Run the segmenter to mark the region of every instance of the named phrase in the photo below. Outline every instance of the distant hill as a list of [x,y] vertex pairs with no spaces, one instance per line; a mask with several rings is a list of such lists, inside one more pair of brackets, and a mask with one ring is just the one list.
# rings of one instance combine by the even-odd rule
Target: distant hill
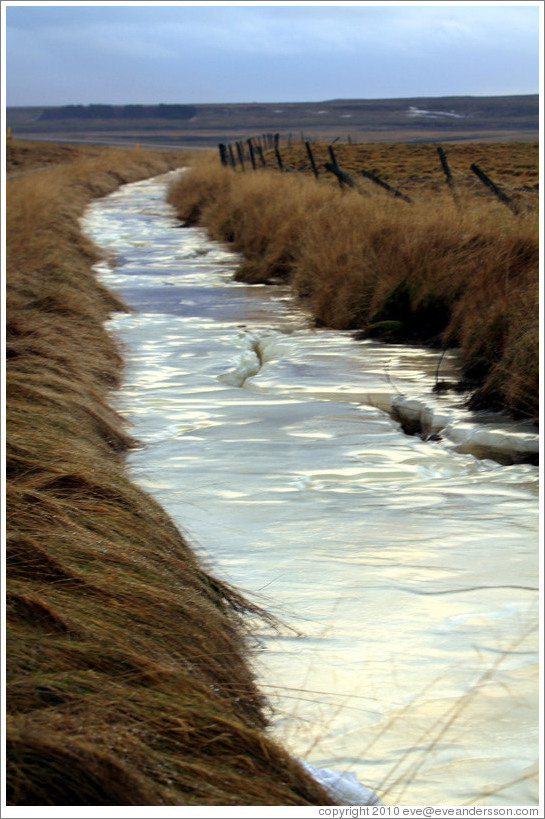
[[361,142],[409,142],[478,140],[489,141],[537,140],[539,133],[539,98],[536,94],[519,96],[406,98],[377,100],[330,100],[322,102],[171,105],[75,105],[52,107],[6,108],[6,122],[18,138],[121,143],[126,142],[188,146],[213,146],[219,141],[230,142],[265,133],[279,133],[283,138],[297,140],[301,138]]
[[185,120],[190,119],[196,115],[197,110],[195,106],[187,105],[172,105],[160,104],[155,106],[147,105],[130,105],[120,106],[91,104],[86,106],[82,105],[70,105],[53,108],[46,108],[41,111],[37,121],[83,119],[88,120],[105,119],[109,120],[154,119],[180,119]]

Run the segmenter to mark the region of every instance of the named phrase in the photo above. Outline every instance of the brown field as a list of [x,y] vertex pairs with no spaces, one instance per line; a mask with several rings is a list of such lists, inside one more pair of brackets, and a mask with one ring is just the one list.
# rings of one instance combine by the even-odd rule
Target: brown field
[[[445,181],[434,145],[334,145],[338,162],[356,180],[356,188],[340,190],[336,178],[322,169],[329,156],[327,145],[312,146],[321,177],[315,181],[303,144],[281,149],[283,163],[304,173],[282,173],[273,169],[276,159],[272,150],[266,153],[267,168],[241,170],[221,167],[217,153],[200,154],[189,173],[171,189],[170,200],[184,221],[205,225],[214,238],[232,243],[245,257],[236,278],[251,282],[288,281],[318,324],[394,341],[460,347],[464,367],[462,387],[473,389],[472,407],[506,409],[516,416],[537,418],[539,405],[538,154],[536,143],[451,145],[446,152],[454,178],[456,201]],[[474,161],[511,197],[519,212],[517,216],[468,170]],[[409,205],[356,173],[363,166],[413,198]]]
[[267,617],[207,571],[163,510],[127,478],[123,455],[133,444],[128,428],[109,403],[122,374],[122,355],[103,323],[113,311],[126,309],[93,275],[92,266],[100,254],[81,233],[78,221],[90,199],[107,194],[122,183],[155,175],[186,163],[187,154],[139,150],[38,148],[10,142],[7,160],[19,173],[7,182],[7,485],[6,602],[7,804],[11,806],[128,805],[330,805],[328,796],[266,732],[266,705],[248,665],[248,617]]
[[105,151],[103,147],[93,146],[61,144],[46,142],[36,142],[11,138],[6,141],[6,172],[9,177],[19,173],[46,168],[55,165],[98,156]]
[[[358,175],[361,169],[365,169],[408,195],[425,197],[446,191],[446,181],[437,150],[437,144],[408,144],[404,143],[378,144],[355,144],[339,143],[332,146],[340,166],[359,181],[362,188],[376,195],[380,192],[371,182]],[[530,206],[536,206],[539,187],[539,144],[535,142],[486,143],[452,143],[442,146],[446,155],[456,190],[490,198],[490,192],[469,168],[474,162],[503,189],[517,201],[523,200]],[[281,147],[281,159],[288,166],[311,174],[310,162],[304,144],[298,144],[290,147]],[[320,175],[337,184],[336,178],[324,169],[324,163],[331,161],[326,144],[310,146]],[[277,163],[274,153],[267,151],[267,163],[273,169]]]

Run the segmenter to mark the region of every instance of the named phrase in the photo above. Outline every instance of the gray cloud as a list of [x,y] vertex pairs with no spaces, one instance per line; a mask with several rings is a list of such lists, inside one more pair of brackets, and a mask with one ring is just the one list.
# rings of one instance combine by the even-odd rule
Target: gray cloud
[[538,6],[485,4],[480,6],[415,5],[299,5],[196,5],[100,6],[92,3],[85,6],[11,6],[7,3],[7,105],[45,105],[98,102],[221,102],[321,100],[336,97],[381,97],[474,94],[536,93],[538,89],[539,25]]

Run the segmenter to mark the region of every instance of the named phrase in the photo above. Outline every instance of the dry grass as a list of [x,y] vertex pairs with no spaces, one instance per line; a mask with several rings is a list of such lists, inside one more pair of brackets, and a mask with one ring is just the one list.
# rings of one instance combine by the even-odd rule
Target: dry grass
[[104,148],[92,145],[62,144],[51,142],[33,141],[10,138],[6,142],[6,170],[8,177],[33,170],[37,170],[60,164],[99,156],[104,153]]
[[[253,282],[289,281],[297,295],[304,298],[317,324],[393,341],[461,347],[466,384],[473,388],[472,406],[506,408],[518,416],[536,418],[539,404],[538,317],[538,221],[533,192],[519,191],[518,204],[522,211],[517,217],[485,189],[475,196],[473,186],[459,189],[456,203],[444,184],[414,185],[412,205],[392,197],[364,179],[356,190],[339,190],[336,180],[316,180],[308,174],[283,174],[270,170],[243,173],[221,167],[215,155],[199,156],[189,172],[170,191],[169,199],[183,219],[205,225],[214,238],[228,241],[246,257],[236,275],[241,280]],[[369,146],[342,146],[344,151],[360,149],[368,153],[367,164],[384,175],[388,151],[391,160],[404,152],[414,161],[417,148],[431,150],[431,146],[395,146],[378,146],[374,157]],[[499,171],[509,146],[478,146],[478,160],[487,159]],[[525,146],[529,167],[525,181],[535,179],[531,165],[532,147]],[[340,163],[348,166],[348,159],[339,155]],[[468,158],[470,146],[462,146]]]
[[[465,192],[488,200],[491,194],[470,170],[471,163],[476,163],[496,182],[518,201],[536,205],[539,186],[539,159],[537,142],[459,143],[442,144],[455,185],[459,193]],[[397,142],[388,144],[357,144],[337,143],[333,146],[337,160],[340,166],[356,178],[363,168],[411,196],[422,195],[429,198],[430,193],[439,193],[446,189],[446,183],[436,145],[428,143],[405,144]],[[281,146],[281,157],[287,166],[310,173],[310,165],[305,146],[298,144],[287,147]],[[331,159],[326,145],[319,144],[311,146],[320,177],[337,184],[322,166]],[[277,167],[274,152],[267,152],[267,164],[272,168]],[[370,182],[364,182],[364,186],[369,193],[377,194],[377,188]]]
[[123,306],[95,280],[90,268],[98,253],[79,231],[78,221],[88,200],[113,190],[118,184],[159,173],[183,164],[185,156],[170,152],[102,150],[50,169],[17,177],[8,182],[7,431],[7,800],[9,805],[303,805],[331,803],[324,791],[265,733],[265,704],[247,664],[246,613],[258,613],[237,592],[210,575],[162,509],[126,477],[123,454],[132,443],[124,422],[109,406],[109,393],[120,381],[122,358],[103,326],[104,318]]

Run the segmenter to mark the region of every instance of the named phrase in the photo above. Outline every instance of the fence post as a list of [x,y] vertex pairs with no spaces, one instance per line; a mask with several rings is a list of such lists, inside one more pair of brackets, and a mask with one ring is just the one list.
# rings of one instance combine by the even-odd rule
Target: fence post
[[235,143],[236,146],[238,158],[243,171],[245,170],[244,159],[242,147],[242,145],[239,141]]
[[319,177],[318,171],[316,166],[310,145],[309,141],[305,141],[305,145],[307,152],[315,178],[318,179]]
[[232,146],[229,142],[228,148],[229,156],[232,168],[234,169],[236,166],[236,162]]
[[470,168],[483,183],[492,190],[499,200],[508,207],[515,215],[519,215],[519,210],[515,203],[478,167],[474,162],[470,167]]
[[274,148],[275,154],[278,164],[280,171],[283,171],[283,165],[278,146],[279,144],[279,140],[280,136],[277,132],[274,136]]
[[394,197],[400,198],[409,203],[412,203],[412,199],[399,191],[380,179],[375,175],[371,172],[361,169],[360,172],[363,176],[369,179],[379,186],[383,188],[394,195]]
[[[328,146],[329,155],[330,153],[331,163],[325,163],[324,167],[329,171],[335,174],[338,180],[341,190],[343,189],[345,182],[342,177],[338,163],[333,149],[332,144]],[[353,187],[354,183],[351,179],[349,185]]]
[[336,168],[338,165],[337,161],[332,144],[331,143],[328,147],[328,152],[329,152],[332,163]]
[[262,166],[262,167],[266,167],[266,162],[263,153],[261,145],[256,145],[256,150],[260,159]]
[[254,150],[252,142],[252,138],[250,138],[246,140],[249,148],[250,158],[253,170],[255,171],[256,169],[256,164],[255,159]]
[[219,151],[220,159],[222,166],[226,167],[228,166],[227,153],[226,147],[224,144],[220,143],[218,146]]
[[351,176],[340,168],[337,164],[327,162],[323,164],[327,171],[333,173],[337,178],[342,191],[345,184],[349,187],[356,188],[355,183]]
[[455,190],[453,181],[452,176],[445,152],[441,146],[437,146],[437,150],[445,177],[450,190],[456,205],[460,205],[459,204],[458,198]]

